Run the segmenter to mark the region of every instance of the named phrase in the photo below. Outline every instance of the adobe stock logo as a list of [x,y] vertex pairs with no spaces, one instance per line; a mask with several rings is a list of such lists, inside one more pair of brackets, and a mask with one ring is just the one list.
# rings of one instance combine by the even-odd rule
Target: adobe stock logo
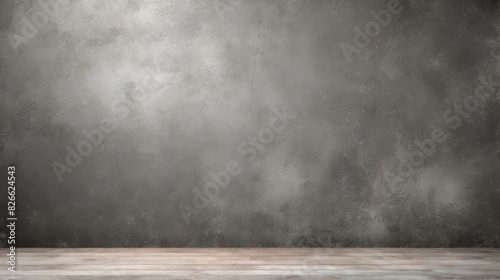
[[38,33],[40,28],[44,28],[48,23],[50,18],[55,17],[60,11],[61,7],[65,6],[70,2],[67,0],[38,0],[36,5],[29,9],[24,15],[21,20],[22,24],[19,31],[18,29],[16,33],[9,33],[8,37],[12,47],[17,54],[19,46],[23,43],[28,43],[30,39],[34,38]]
[[342,51],[344,56],[349,64],[352,60],[352,55],[361,53],[361,49],[365,48],[371,43],[371,39],[379,35],[381,31],[381,27],[385,27],[388,26],[392,19],[392,15],[396,15],[400,13],[403,9],[399,0],[390,0],[387,5],[387,10],[383,10],[376,12],[372,10],[370,13],[375,20],[367,22],[364,29],[364,33],[358,26],[354,27],[355,34],[353,39],[355,47],[352,45],[345,42],[340,43],[339,47]]
[[142,86],[136,87],[134,82],[129,81],[126,85],[125,94],[125,98],[115,98],[111,104],[112,113],[109,117],[105,117],[100,120],[96,127],[90,130],[84,129],[80,133],[85,137],[77,143],[75,149],[69,145],[66,146],[66,156],[64,162],[53,161],[51,166],[59,182],[62,183],[63,177],[66,173],[72,173],[83,161],[83,159],[91,154],[93,150],[103,144],[106,136],[112,133],[116,130],[116,124],[128,118],[132,109],[138,105],[147,95],[146,93],[159,92],[168,87],[164,79],[162,79],[161,71],[157,66],[156,69],[147,67],[145,75],[142,80]]
[[[191,221],[190,216],[200,214],[200,211],[208,207],[211,201],[216,200],[221,190],[229,186],[232,178],[240,174],[243,170],[243,166],[236,160],[231,160],[226,163],[226,168],[217,172],[212,170],[209,174],[211,180],[202,188],[203,192],[196,187],[192,189],[193,194],[192,202],[192,206],[181,202],[178,207],[181,214],[186,224],[189,225]],[[266,145],[270,145],[290,124],[291,120],[295,119],[296,115],[288,113],[285,106],[281,112],[275,107],[272,111],[274,115],[270,120],[268,127],[261,128],[255,136],[249,136],[248,141],[244,141],[239,144],[236,151],[248,162],[252,162],[256,159],[259,152],[264,152]]]
[[398,163],[392,165],[397,165],[397,173],[389,172],[383,175],[386,184],[393,192],[398,184],[403,184],[412,176],[417,173],[417,168],[420,168],[428,159],[437,154],[439,144],[444,145],[451,132],[460,128],[467,120],[471,120],[475,114],[477,115],[487,102],[492,102],[497,101],[500,97],[500,82],[493,80],[494,69],[487,69],[485,75],[478,78],[479,83],[471,94],[467,95],[461,100],[453,104],[453,109],[449,109],[443,112],[443,121],[450,127],[437,127],[432,130],[430,136],[421,141],[417,140],[413,141],[418,148],[410,152],[406,152],[402,158],[398,159]]

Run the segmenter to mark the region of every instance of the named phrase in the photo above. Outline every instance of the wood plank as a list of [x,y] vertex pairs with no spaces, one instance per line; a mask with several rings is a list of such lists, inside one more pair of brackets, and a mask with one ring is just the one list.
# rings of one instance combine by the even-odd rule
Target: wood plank
[[[6,261],[0,262],[0,279],[107,279],[151,279],[282,279],[469,279],[500,279],[500,249],[494,248],[428,248],[336,248],[332,249],[324,248],[129,248],[18,248],[16,252],[17,272],[13,273],[8,271]],[[6,259],[7,249],[1,249],[0,254]]]

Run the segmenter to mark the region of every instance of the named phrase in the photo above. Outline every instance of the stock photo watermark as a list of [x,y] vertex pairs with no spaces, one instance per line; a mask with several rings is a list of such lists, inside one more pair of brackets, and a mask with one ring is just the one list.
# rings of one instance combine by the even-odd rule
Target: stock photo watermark
[[[459,129],[467,119],[472,117],[472,114],[477,113],[486,102],[500,99],[500,82],[493,81],[492,76],[492,70],[488,70],[486,76],[482,76],[478,78],[480,83],[475,89],[473,94],[466,96],[460,101],[454,104],[453,109],[449,109],[443,112],[443,121],[448,124],[451,130]],[[397,173],[389,177],[384,176],[385,183],[390,186],[393,192],[397,184],[402,184],[416,173],[416,168],[420,167],[423,163],[433,155],[437,153],[437,148],[439,144],[444,144],[448,136],[447,131],[443,128],[434,128],[431,133],[430,136],[422,140],[415,140],[416,149],[407,154],[406,158],[400,159],[399,164],[395,162],[392,164],[398,164]],[[320,274],[322,273],[322,264],[332,256],[338,256],[338,252],[332,247],[332,237],[327,235],[318,235],[315,239],[322,247],[314,248],[313,255],[305,258],[301,267],[296,271],[290,271],[294,275],[299,275],[305,270]],[[500,136],[500,127],[497,133]],[[300,276],[299,279],[308,279]]]
[[69,145],[64,148],[67,152],[64,163],[56,161],[52,162],[51,166],[59,182],[63,182],[63,175],[67,173],[71,173],[82,163],[84,158],[90,155],[96,147],[100,146],[104,141],[104,136],[115,131],[116,127],[116,122],[124,120],[129,116],[131,109],[134,105],[143,95],[145,90],[151,92],[163,89],[166,85],[159,78],[159,68],[153,69],[149,68],[146,70],[147,74],[142,81],[142,88],[136,89],[134,83],[129,82],[130,87],[126,92],[127,99],[115,99],[111,104],[111,109],[115,118],[104,117],[99,122],[97,127],[90,130],[85,129],[81,131],[82,135],[87,139],[83,139],[77,143],[75,148]]
[[19,51],[19,46],[22,44],[26,44],[39,33],[40,29],[44,28],[49,23],[50,19],[55,17],[63,7],[68,5],[69,0],[38,0],[23,16],[21,19],[21,25],[19,29],[7,34],[12,47],[16,53]]
[[390,0],[387,4],[387,10],[384,9],[377,12],[372,10],[370,13],[375,20],[367,22],[363,30],[357,26],[353,28],[355,33],[353,39],[354,45],[344,42],[340,43],[339,47],[341,50],[348,63],[352,61],[351,57],[355,54],[360,54],[362,49],[368,47],[374,38],[378,36],[381,32],[382,27],[387,27],[391,22],[393,17],[401,13],[404,7],[400,0]]
[[[460,101],[454,104],[452,109],[445,110],[442,116],[444,121],[452,131],[459,129],[467,119],[471,118],[474,113],[477,113],[480,108],[488,101],[498,100],[500,97],[500,82],[493,81],[492,70],[486,70],[487,79],[483,76],[478,78],[480,84],[475,88],[474,93],[466,96]],[[431,131],[430,137],[422,140],[415,140],[414,143],[418,148],[406,154],[397,164],[397,173],[390,176],[384,176],[384,180],[393,191],[397,184],[402,184],[416,172],[416,168],[420,167],[427,160],[437,152],[437,146],[445,143],[448,136],[445,128],[436,128]]]
[[[212,179],[203,188],[203,192],[197,188],[193,188],[192,191],[194,194],[192,201],[192,206],[188,205],[184,203],[180,203],[178,207],[183,218],[186,224],[189,225],[191,221],[190,219],[191,215],[199,215],[201,210],[205,209],[211,201],[218,197],[220,190],[225,188],[230,184],[232,176],[236,176],[241,173],[243,168],[237,160],[231,160],[227,162],[225,170],[217,171],[219,172],[212,171],[208,174]],[[238,145],[237,150],[238,154],[242,155],[247,162],[253,162],[257,157],[258,153],[264,151],[267,145],[271,144],[278,135],[283,132],[290,123],[290,121],[296,118],[297,116],[288,112],[285,106],[281,111],[274,107],[272,111],[274,115],[269,122],[269,126],[261,129],[253,136],[249,136],[247,141],[243,141]]]

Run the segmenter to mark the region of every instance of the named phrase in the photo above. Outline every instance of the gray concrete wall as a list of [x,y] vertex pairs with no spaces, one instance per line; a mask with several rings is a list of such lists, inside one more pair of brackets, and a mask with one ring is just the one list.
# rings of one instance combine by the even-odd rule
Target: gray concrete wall
[[[317,246],[334,247],[498,247],[500,243],[500,136],[499,71],[500,39],[496,1],[340,1],[237,1],[222,0],[136,1],[57,1],[42,5],[34,1],[1,1],[0,145],[1,221],[6,225],[7,166],[16,166],[17,246],[24,247],[311,247]],[[7,232],[4,226],[0,235],[2,246],[6,245]]]

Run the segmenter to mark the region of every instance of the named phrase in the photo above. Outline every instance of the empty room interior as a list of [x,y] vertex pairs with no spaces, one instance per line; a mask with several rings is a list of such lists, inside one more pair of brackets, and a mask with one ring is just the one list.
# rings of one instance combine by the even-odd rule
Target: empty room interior
[[1,0],[0,9],[0,279],[51,280],[288,279],[306,280],[363,279],[500,279],[500,2],[491,0]]

